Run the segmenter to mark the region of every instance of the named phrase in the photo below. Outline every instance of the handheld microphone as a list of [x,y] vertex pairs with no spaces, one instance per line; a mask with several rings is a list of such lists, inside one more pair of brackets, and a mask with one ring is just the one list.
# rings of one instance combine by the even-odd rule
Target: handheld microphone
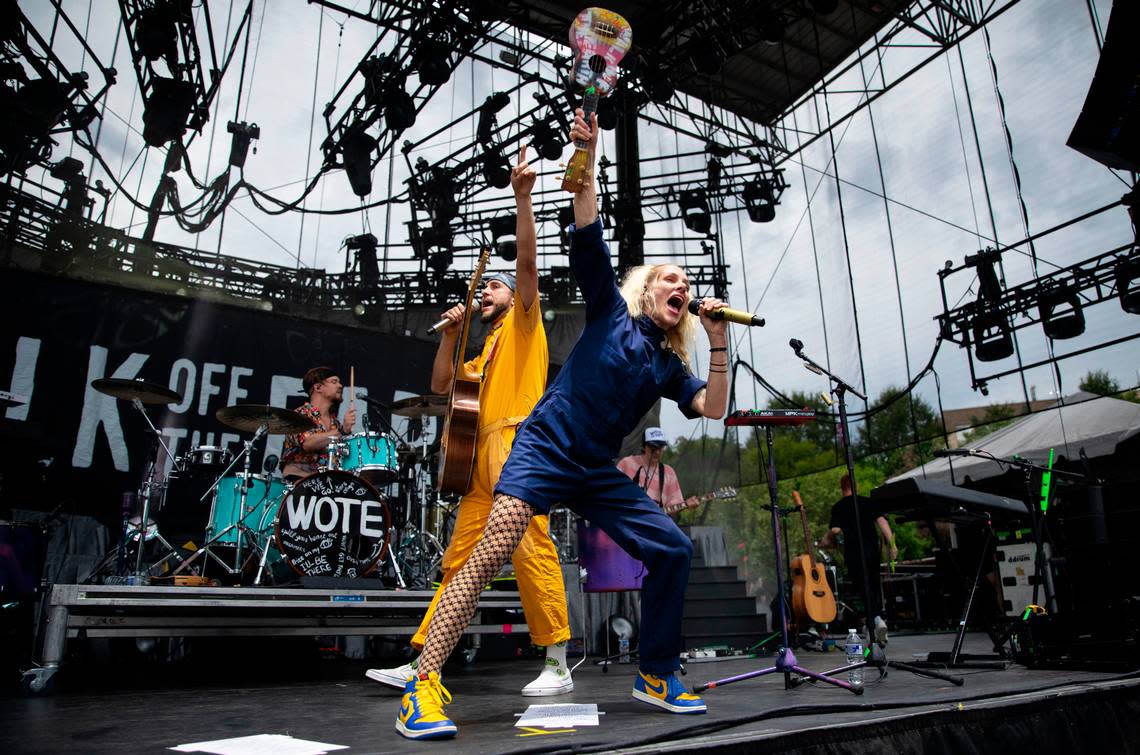
[[932,452],[933,456],[938,457],[971,456],[977,456],[978,452],[974,449],[966,448],[957,448],[953,449],[939,449]]
[[[765,326],[765,318],[751,313],[731,309],[727,307],[723,307],[709,312],[709,317],[714,320],[724,320],[743,325],[761,327]],[[687,306],[690,313],[697,315],[701,304],[700,300],[692,299]]]
[[[434,335],[448,326],[452,321],[447,318],[442,318],[426,330],[427,335]],[[480,311],[475,307],[473,305],[472,310],[475,311]]]

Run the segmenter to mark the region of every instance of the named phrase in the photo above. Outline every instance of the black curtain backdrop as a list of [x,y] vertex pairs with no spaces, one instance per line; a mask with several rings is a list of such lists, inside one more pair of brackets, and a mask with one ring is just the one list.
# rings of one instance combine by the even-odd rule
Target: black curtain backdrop
[[[240,402],[294,408],[304,401],[300,380],[307,368],[325,364],[339,371],[347,386],[350,365],[355,367],[358,416],[367,409],[358,396],[365,393],[388,404],[397,395],[427,393],[436,343],[408,337],[376,333],[231,306],[7,269],[0,282],[6,313],[0,335],[0,388],[28,397],[26,406],[0,409],[0,519],[11,508],[49,510],[92,515],[113,526],[119,520],[123,494],[139,487],[150,443],[144,420],[130,404],[90,390],[90,381],[105,377],[140,378],[170,387],[184,397],[180,404],[145,407],[176,455],[199,445],[227,445],[236,453],[251,435],[227,428],[215,419],[216,410]],[[281,435],[260,441],[252,457],[255,470],[260,471],[264,454],[280,452]]]

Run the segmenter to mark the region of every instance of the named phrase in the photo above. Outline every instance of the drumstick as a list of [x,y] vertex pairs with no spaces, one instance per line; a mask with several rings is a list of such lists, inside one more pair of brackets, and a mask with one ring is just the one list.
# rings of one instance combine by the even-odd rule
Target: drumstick
[[350,407],[350,411],[355,411],[354,396],[354,366],[350,366],[350,382],[349,391]]

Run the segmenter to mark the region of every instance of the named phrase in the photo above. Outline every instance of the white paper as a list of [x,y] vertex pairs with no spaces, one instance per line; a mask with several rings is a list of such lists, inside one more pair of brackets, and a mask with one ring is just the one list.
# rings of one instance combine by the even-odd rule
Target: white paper
[[516,723],[515,727],[526,727],[548,729],[558,729],[573,728],[581,726],[599,726],[598,720],[599,712],[596,704],[548,704],[529,706]]
[[264,755],[268,753],[275,755],[320,755],[334,750],[347,749],[348,746],[329,744],[299,739],[286,735],[263,734],[242,737],[185,744],[167,748],[181,752],[203,752],[218,755]]

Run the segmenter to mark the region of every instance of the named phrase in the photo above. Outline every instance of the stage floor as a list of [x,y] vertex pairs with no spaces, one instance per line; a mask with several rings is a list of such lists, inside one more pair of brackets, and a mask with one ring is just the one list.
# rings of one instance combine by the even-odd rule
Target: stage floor
[[[36,698],[9,697],[0,701],[0,751],[11,753],[107,752],[126,753],[160,752],[181,744],[261,734],[285,734],[302,739],[347,746],[349,753],[411,752],[443,748],[465,752],[645,751],[785,751],[822,748],[829,752],[859,751],[855,741],[867,743],[901,722],[913,730],[950,713],[966,724],[970,712],[1011,716],[1049,701],[1066,705],[1112,691],[1136,698],[1140,680],[1116,674],[1081,671],[1029,670],[1013,664],[1004,670],[959,670],[966,683],[960,687],[891,668],[884,680],[868,667],[866,693],[858,697],[835,687],[808,684],[786,692],[781,674],[748,680],[706,691],[707,716],[675,716],[630,698],[634,665],[615,665],[606,673],[589,661],[576,671],[574,693],[553,698],[523,698],[518,692],[540,669],[540,660],[477,661],[469,667],[448,666],[444,679],[455,700],[447,711],[460,728],[458,738],[449,744],[404,741],[393,729],[400,693],[363,678],[366,662],[330,661],[320,680],[291,678],[287,658],[270,678],[237,670],[226,680],[194,680],[148,677],[123,684],[110,663],[61,685],[56,695]],[[513,724],[530,703],[597,703],[601,724],[564,733],[529,735]],[[690,687],[771,665],[770,658],[690,663],[684,681]],[[887,648],[890,660],[911,661],[918,652],[950,650],[951,634],[893,636]],[[801,665],[821,671],[843,664],[842,653],[797,652]],[[1022,751],[1052,752],[1060,742],[1022,742]],[[970,635],[966,652],[989,652],[985,635]]]

